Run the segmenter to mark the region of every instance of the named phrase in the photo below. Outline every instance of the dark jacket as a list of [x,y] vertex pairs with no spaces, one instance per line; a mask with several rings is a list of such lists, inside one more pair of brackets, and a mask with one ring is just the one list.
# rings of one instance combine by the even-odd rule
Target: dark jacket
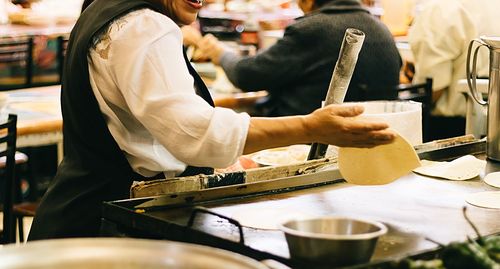
[[[29,240],[69,237],[98,237],[101,217],[101,204],[106,201],[129,198],[129,189],[133,180],[143,179],[143,177],[135,173],[108,129],[106,122],[90,85],[87,56],[93,37],[108,26],[113,20],[136,9],[142,8],[161,9],[143,0],[96,0],[81,15],[71,33],[64,68],[61,97],[63,120],[64,146],[65,156],[38,209],[29,236]],[[213,105],[210,94],[197,74],[186,60],[189,70],[197,85],[197,92],[209,103]],[[188,167],[185,172],[195,174],[204,170]],[[212,171],[206,168],[206,172]]]
[[307,114],[320,107],[321,101],[325,99],[334,66],[337,60],[346,28],[356,28],[364,32],[366,36],[346,97],[345,101],[355,101],[385,99],[394,99],[397,95],[395,87],[399,82],[399,72],[401,65],[401,60],[393,38],[386,26],[378,19],[373,16],[356,1],[352,0],[333,0],[314,12],[298,19],[295,23],[286,28],[283,38],[266,50],[253,57],[241,58],[233,54],[225,53],[221,59],[221,64],[229,79],[235,86],[245,91],[266,90],[270,93],[272,108],[268,115],[275,116],[301,114]]

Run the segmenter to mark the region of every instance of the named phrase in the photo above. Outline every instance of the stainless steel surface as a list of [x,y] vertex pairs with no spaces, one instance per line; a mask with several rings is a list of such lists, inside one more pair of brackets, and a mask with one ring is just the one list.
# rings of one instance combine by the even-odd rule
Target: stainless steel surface
[[282,224],[280,228],[285,234],[290,253],[292,258],[302,260],[331,265],[344,266],[368,262],[373,254],[377,240],[381,236],[387,232],[387,227],[381,223],[365,220],[343,217],[322,217],[317,218],[298,220],[292,220]]
[[[500,37],[493,37],[483,36],[478,40],[476,39],[471,41],[469,46],[467,58],[467,78],[472,97],[481,105],[488,105],[487,116],[487,139],[486,154],[489,159],[500,161]],[[477,75],[476,70],[476,65],[478,50],[483,46],[488,48],[490,52],[489,73],[489,81],[488,100],[486,103],[477,92],[476,85],[476,79]],[[472,49],[477,41],[480,45],[475,48],[472,60],[472,70],[470,69]]]
[[209,200],[232,197],[245,195],[273,190],[319,184],[327,182],[339,181],[343,181],[339,171],[335,164],[331,169],[321,171],[317,171],[313,173],[285,177],[261,182],[257,182],[246,184],[242,188],[242,184],[190,192],[179,193],[172,195],[164,195],[155,197],[134,207],[137,209],[142,209],[154,207],[158,207],[181,204],[185,204],[186,201],[195,202],[209,201]]
[[[444,244],[454,241],[462,241],[475,236],[474,232],[463,217],[461,211],[463,206],[469,206],[468,212],[482,234],[486,235],[500,233],[500,210],[486,209],[468,205],[464,199],[467,194],[482,191],[491,191],[496,189],[482,182],[483,173],[479,178],[467,181],[452,181],[435,179],[411,173],[390,184],[378,186],[358,186],[342,183],[282,193],[222,200],[203,203],[203,206],[218,213],[230,217],[242,211],[252,213],[253,218],[261,218],[264,222],[266,214],[260,216],[256,213],[261,209],[264,213],[274,210],[282,215],[288,212],[300,213],[312,217],[335,215],[341,215],[356,218],[370,219],[384,223],[388,228],[388,233],[380,237],[371,261],[402,258],[414,254],[434,249],[438,246],[424,238],[430,238]],[[288,259],[290,255],[284,234],[279,231],[254,229],[243,227],[247,247]],[[229,241],[237,242],[240,235],[234,226],[214,216],[204,216],[196,220],[193,228]],[[180,225],[186,225],[191,212],[183,208],[166,209],[144,213],[156,219],[164,219]],[[500,171],[500,166],[495,166],[493,162],[489,162],[485,173]]]
[[[466,109],[466,116],[465,133],[474,135],[475,138],[481,138],[487,136],[487,106],[481,105],[475,101],[470,92],[468,84],[467,79],[459,79],[455,88],[455,89],[464,95],[466,99],[467,108]],[[477,79],[475,84],[477,92],[483,96],[487,96],[488,92],[489,79]]]
[[[388,228],[388,233],[380,237],[371,261],[375,262],[391,259],[399,259],[416,254],[435,250],[437,245],[427,240],[429,238],[446,245],[453,241],[463,241],[470,237],[475,237],[475,233],[462,215],[462,206],[468,206],[469,216],[483,235],[500,234],[500,210],[487,209],[467,205],[464,199],[470,193],[496,190],[483,182],[482,178],[488,173],[500,171],[500,163],[489,161],[485,170],[478,178],[466,181],[455,181],[441,180],[422,176],[411,173],[390,184],[377,186],[357,186],[345,183],[326,185],[313,188],[301,189],[283,193],[269,191],[258,195],[242,196],[195,203],[218,213],[229,217],[242,216],[241,212],[247,212],[252,218],[268,222],[270,210],[282,216],[290,212],[296,216],[301,213],[305,217],[317,217],[337,215],[374,220],[384,223]],[[185,197],[184,206],[163,208],[144,212],[139,214],[129,213],[137,203],[132,200],[118,202],[103,213],[105,218],[113,223],[122,225],[126,228],[136,229],[161,238],[189,241],[216,245],[248,255],[252,255],[260,260],[272,258],[288,264],[292,262],[284,233],[278,230],[265,230],[243,227],[245,245],[238,244],[240,233],[236,227],[225,220],[214,216],[205,214],[198,217],[191,228],[185,228],[191,214],[192,209],[189,197]],[[430,142],[419,146],[418,151],[433,160],[447,160],[472,153],[464,148],[471,146],[471,142],[478,158],[485,159],[484,149],[485,141],[477,144],[472,136]],[[477,146],[481,146],[482,150],[476,151]],[[427,154],[434,151],[439,154]]]
[[70,239],[52,240],[31,242],[24,245],[10,245],[0,249],[0,268],[18,269],[37,268],[64,269],[68,268],[77,269],[91,268],[96,269],[132,269],[139,268],[158,269],[162,268],[177,269],[262,269],[269,268],[250,258],[231,252],[199,245],[165,241],[138,239],[114,238],[89,238],[85,239]]

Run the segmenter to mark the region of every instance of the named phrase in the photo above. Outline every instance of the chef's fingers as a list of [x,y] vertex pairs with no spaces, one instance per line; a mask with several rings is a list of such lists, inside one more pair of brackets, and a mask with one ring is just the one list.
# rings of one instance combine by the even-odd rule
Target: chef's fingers
[[332,115],[337,116],[343,117],[350,121],[346,123],[345,129],[352,129],[358,132],[365,132],[375,130],[380,130],[385,129],[389,127],[386,123],[380,122],[372,122],[361,119],[348,119],[350,118],[358,116],[363,113],[365,107],[353,105],[330,105],[324,108],[329,111]]
[[332,115],[340,116],[345,117],[354,117],[359,115],[364,112],[364,107],[360,106],[342,105],[330,105],[325,107],[325,109],[328,109]]
[[338,146],[357,147],[369,148],[385,144],[389,144],[393,142],[395,138],[396,134],[389,130],[385,130],[381,131],[377,131],[364,133],[355,133],[347,134],[344,138],[339,141]]
[[364,133],[372,131],[383,130],[388,128],[390,126],[386,123],[382,122],[371,122],[359,120],[352,119],[344,121],[344,128],[349,131],[355,133]]

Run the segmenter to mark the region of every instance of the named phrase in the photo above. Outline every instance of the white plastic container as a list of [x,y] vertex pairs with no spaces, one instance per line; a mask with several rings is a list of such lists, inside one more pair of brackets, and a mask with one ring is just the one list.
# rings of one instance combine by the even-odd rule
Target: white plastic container
[[418,102],[408,101],[370,101],[368,102],[347,102],[344,104],[355,104],[362,105],[365,109],[364,113],[359,117],[372,121],[381,121],[386,122],[389,126],[400,134],[413,145],[417,145],[422,143],[422,104]]

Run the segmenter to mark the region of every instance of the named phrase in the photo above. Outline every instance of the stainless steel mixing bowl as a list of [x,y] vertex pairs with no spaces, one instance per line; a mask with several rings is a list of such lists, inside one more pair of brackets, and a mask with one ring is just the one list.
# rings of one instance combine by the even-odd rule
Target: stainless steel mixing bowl
[[323,264],[338,266],[344,266],[368,262],[373,254],[376,244],[378,238],[387,232],[387,227],[381,223],[372,221],[342,217],[323,217],[319,218],[298,220],[291,220],[281,225],[280,228],[285,234],[292,259]]

